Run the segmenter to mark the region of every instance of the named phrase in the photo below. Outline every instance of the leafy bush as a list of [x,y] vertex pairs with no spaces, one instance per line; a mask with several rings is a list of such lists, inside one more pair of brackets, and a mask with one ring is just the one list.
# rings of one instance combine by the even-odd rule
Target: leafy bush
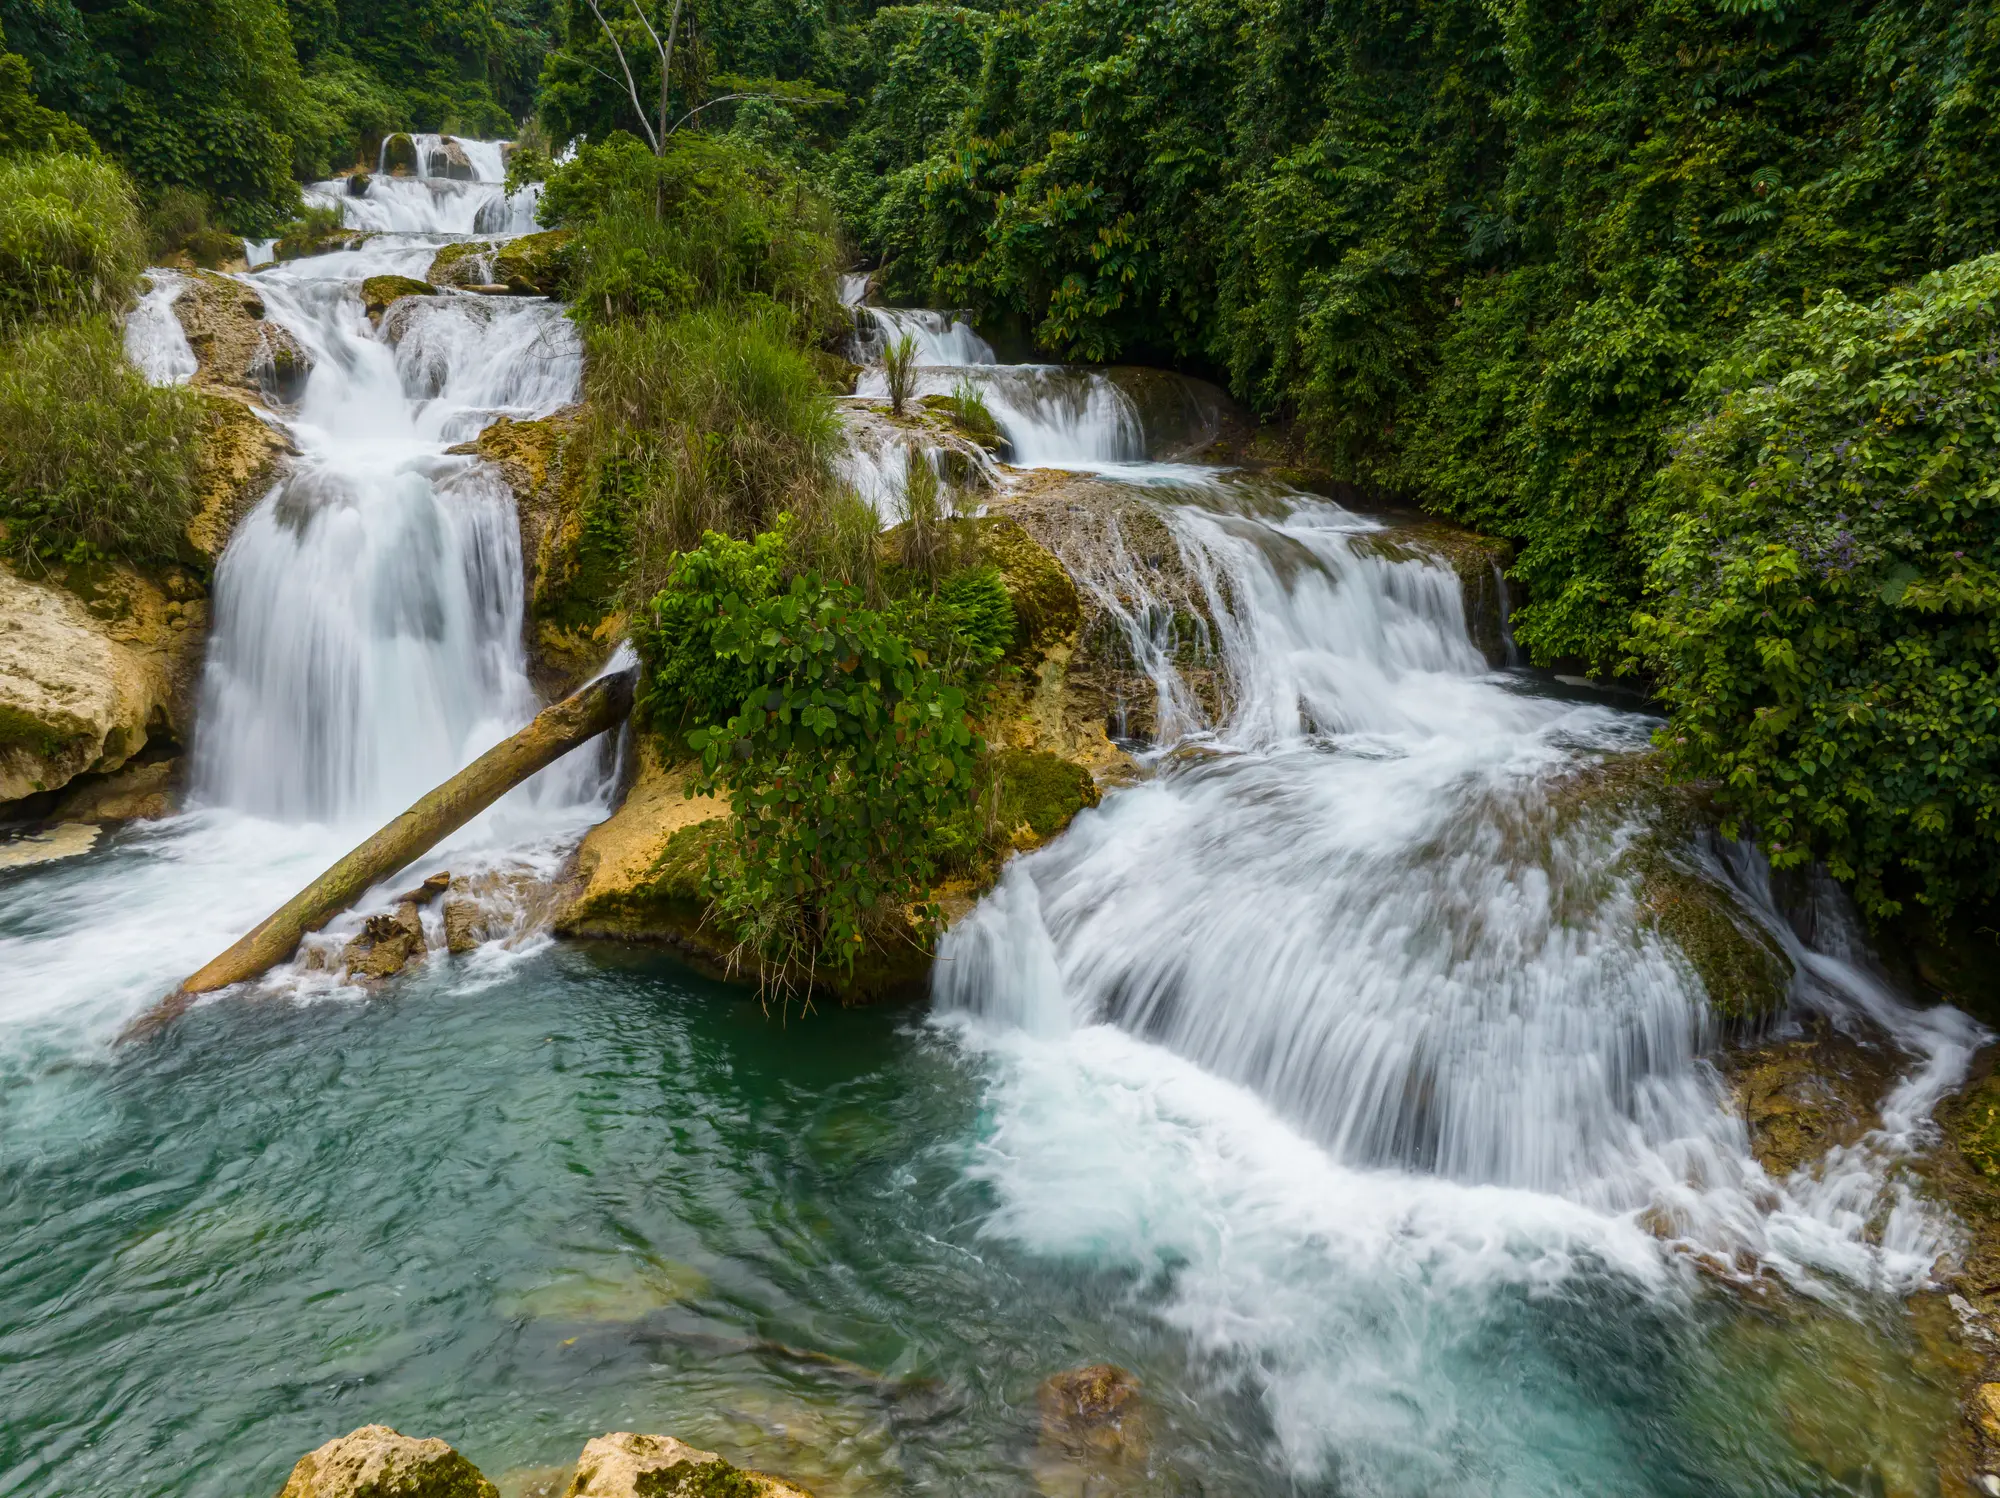
[[121,310],[133,297],[146,262],[145,241],[134,196],[124,174],[110,161],[62,154],[0,159],[0,329],[34,320]]
[[195,504],[198,459],[204,419],[200,396],[183,388],[153,389],[124,357],[120,335],[106,320],[90,319],[74,324],[30,328],[0,348],[0,523],[4,523],[6,553],[31,568],[119,555],[141,563],[172,562],[185,550],[184,530]]
[[589,325],[670,315],[717,305],[775,303],[789,315],[801,341],[814,342],[844,327],[832,286],[840,261],[830,208],[800,175],[739,144],[691,135],[677,136],[662,158],[631,136],[618,131],[602,143],[587,145],[549,175],[539,213],[543,225],[577,230],[574,315]]
[[1661,740],[1680,774],[1718,781],[1721,802],[1760,838],[1779,868],[1823,859],[1877,919],[1914,900],[1944,914],[1959,900],[2000,890],[2000,268],[1991,255],[1944,271],[1865,307],[1832,292],[1801,317],[1767,319],[1700,379],[1707,413],[1683,434],[1642,518],[1641,539],[1653,555],[1635,641],[1673,715]]
[[652,728],[670,759],[682,750],[684,730],[726,723],[748,699],[758,680],[749,664],[723,650],[723,635],[729,624],[725,600],[758,606],[779,591],[786,560],[787,526],[781,525],[747,542],[710,531],[696,548],[673,559],[660,589],[634,617],[631,638],[646,668],[637,706],[643,720]]
[[79,155],[93,155],[96,149],[87,132],[56,111],[43,107],[34,96],[30,71],[25,58],[4,51],[4,36],[0,36],[0,157],[22,153],[62,152]]
[[689,735],[703,759],[695,790],[729,792],[735,819],[728,857],[714,860],[709,877],[718,915],[780,985],[805,983],[825,967],[845,974],[864,951],[897,939],[927,940],[939,917],[926,898],[937,871],[934,829],[963,814],[971,802],[975,766],[984,746],[970,729],[964,691],[949,684],[848,587],[803,574],[783,593],[755,602],[736,594],[721,600],[720,652],[747,668],[756,684],[728,723]]

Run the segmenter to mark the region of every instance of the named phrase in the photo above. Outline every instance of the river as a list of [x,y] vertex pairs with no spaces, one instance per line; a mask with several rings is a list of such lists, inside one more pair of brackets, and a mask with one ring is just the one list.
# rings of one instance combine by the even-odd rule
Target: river
[[[1018,464],[1081,469],[1155,515],[1203,603],[1202,640],[1219,692],[1189,680],[1171,614],[1112,526],[1063,560],[1116,621],[1149,684],[1140,777],[1007,874],[945,943],[929,1008],[773,1018],[662,955],[517,938],[422,966],[368,999],[294,966],[262,998],[225,995],[150,1044],[114,1046],[117,1028],[378,823],[532,715],[511,496],[452,448],[497,415],[540,416],[574,398],[581,356],[559,309],[539,300],[448,296],[374,329],[357,291],[369,274],[421,275],[439,244],[532,228],[532,202],[505,197],[496,148],[467,143],[480,182],[376,177],[364,199],[318,190],[379,236],[362,248],[261,270],[255,284],[315,364],[287,426],[302,457],[236,534],[219,570],[187,813],[119,831],[85,856],[0,877],[0,1493],[236,1495],[275,1490],[300,1452],[368,1420],[450,1440],[512,1490],[607,1428],[670,1432],[832,1494],[958,1492],[1418,1495],[1930,1493],[1956,1393],[1906,1309],[1955,1227],[1909,1188],[1900,1166],[1982,1036],[1953,1010],[1910,1010],[1871,977],[1833,908],[1814,951],[1776,915],[1754,858],[1723,848],[1707,856],[1798,963],[1797,1008],[1880,1026],[1903,1053],[1881,1128],[1812,1178],[1768,1179],[1703,1052],[1717,1037],[1698,979],[1642,922],[1618,857],[1640,828],[1572,810],[1560,787],[1644,742],[1653,725],[1624,701],[1487,660],[1450,570],[1393,542],[1392,524],[1288,487],[1162,457],[1131,399],[1105,375],[1002,364],[969,327],[935,313],[869,311],[874,333],[918,336],[926,389],[980,386]],[[396,883],[437,868],[545,876],[610,802],[607,754],[553,766]],[[1146,1390],[1144,1457],[1096,1468],[1039,1443],[1035,1389],[1048,1374],[1095,1361],[1132,1369]],[[186,378],[161,282],[139,320],[156,378]],[[911,456],[857,454],[856,481],[892,497]]]

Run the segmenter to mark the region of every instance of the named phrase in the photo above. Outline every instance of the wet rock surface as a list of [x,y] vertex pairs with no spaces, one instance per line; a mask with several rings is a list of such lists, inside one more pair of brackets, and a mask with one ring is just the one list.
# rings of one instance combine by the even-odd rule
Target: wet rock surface
[[277,1498],[419,1498],[498,1498],[497,1489],[466,1459],[440,1438],[415,1439],[382,1425],[369,1425],[330,1441],[299,1460]]
[[734,1467],[715,1453],[694,1448],[672,1437],[615,1431],[587,1442],[563,1498],[811,1498],[805,1490],[770,1475]]
[[383,316],[394,303],[404,297],[434,295],[437,289],[428,282],[401,275],[383,275],[367,278],[362,284],[363,307],[371,322],[379,326]]
[[226,275],[202,271],[191,276],[172,306],[198,363],[195,384],[255,399],[290,404],[299,399],[311,370],[311,358],[292,333],[266,319],[266,306],[255,286]]

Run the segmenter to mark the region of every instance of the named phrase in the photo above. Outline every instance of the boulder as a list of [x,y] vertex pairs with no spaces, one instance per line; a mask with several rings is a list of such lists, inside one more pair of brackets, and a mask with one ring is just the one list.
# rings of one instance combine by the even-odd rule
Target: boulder
[[503,243],[493,255],[493,279],[517,294],[560,295],[568,266],[567,248],[572,237],[569,230],[556,229],[525,235]]
[[383,142],[380,160],[380,169],[388,174],[398,176],[414,176],[418,168],[418,149],[415,141],[409,134],[400,132],[389,136]]
[[199,365],[194,383],[230,393],[289,404],[302,394],[313,364],[305,349],[289,331],[265,320],[266,305],[254,286],[225,275],[205,272],[192,275],[173,307]]
[[299,1460],[277,1498],[416,1498],[499,1498],[497,1490],[471,1463],[440,1438],[412,1439],[384,1425],[367,1425],[321,1446]]
[[[25,580],[0,567],[0,803],[63,787],[79,774],[116,772],[146,744],[153,730],[170,726],[177,679],[165,593],[134,575],[112,574],[102,586],[108,619],[96,616],[74,592],[48,584]],[[185,620],[185,605],[173,606]]]
[[393,303],[404,297],[434,295],[437,289],[427,282],[400,275],[381,275],[364,279],[361,290],[364,309],[371,322],[379,326],[383,315]]
[[807,1491],[774,1476],[734,1467],[715,1453],[694,1448],[672,1437],[615,1431],[587,1442],[563,1498],[811,1498]]
[[426,280],[435,286],[461,288],[488,283],[494,279],[488,265],[495,252],[495,246],[487,242],[473,240],[446,245],[437,251],[426,273]]
[[477,173],[462,145],[456,138],[445,136],[429,150],[426,165],[428,177],[462,181],[477,181]]

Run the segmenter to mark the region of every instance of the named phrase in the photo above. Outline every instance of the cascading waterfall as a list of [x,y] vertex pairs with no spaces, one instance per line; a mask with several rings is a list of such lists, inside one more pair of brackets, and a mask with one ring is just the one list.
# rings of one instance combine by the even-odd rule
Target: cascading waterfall
[[[81,873],[53,872],[41,904],[54,933],[88,927],[92,940],[26,941],[8,956],[24,985],[8,994],[0,1018],[116,1023],[225,946],[357,840],[527,720],[539,706],[524,663],[522,567],[512,493],[475,459],[446,452],[501,415],[534,419],[575,400],[582,365],[578,340],[560,308],[540,299],[449,294],[403,303],[376,329],[363,311],[358,284],[372,274],[423,275],[436,249],[486,217],[516,221],[533,203],[504,189],[497,145],[461,142],[481,181],[377,177],[364,198],[331,181],[308,190],[375,234],[364,246],[263,269],[254,280],[269,317],[299,340],[312,369],[294,405],[273,410],[299,452],[285,476],[238,528],[216,571],[211,632],[195,718],[189,814],[133,832],[125,855],[72,888]],[[486,868],[548,874],[607,803],[606,767],[589,751],[552,766],[457,835],[438,855],[463,874]],[[160,271],[126,326],[127,351],[154,381],[186,380],[194,360],[171,309],[184,280]]]
[[[1960,1080],[1983,1033],[1960,1013],[1902,1005],[1837,941],[1808,949],[1774,908],[1758,861],[1736,851],[1709,861],[1796,962],[1793,1002],[1846,1024],[1865,1017],[1913,1059],[1876,1132],[1811,1175],[1767,1179],[1701,1050],[1713,1038],[1700,985],[1689,965],[1640,918],[1637,877],[1622,859],[1647,829],[1589,800],[1590,767],[1646,747],[1650,721],[1492,670],[1469,634],[1458,577],[1383,540],[1381,525],[1320,499],[1193,468],[1104,464],[1101,414],[1057,461],[1135,482],[1128,493],[1166,526],[1207,619],[1180,621],[1113,523],[1063,561],[1110,620],[1153,695],[1148,777],[1111,795],[1052,846],[1011,862],[998,888],[947,935],[933,981],[939,1017],[994,1063],[994,1129],[975,1171],[1001,1198],[989,1231],[1047,1253],[1123,1262],[1172,1286],[1157,1312],[1257,1388],[1296,1475],[1337,1472],[1359,1492],[1459,1491],[1446,1471],[1484,1470],[1498,1491],[1534,1492],[1536,1421],[1496,1435],[1492,1452],[1456,1455],[1469,1376],[1454,1348],[1525,1289],[1611,1273],[1654,1294],[1677,1293],[1673,1264],[1763,1265],[1817,1296],[1922,1286],[1953,1231],[1897,1174],[1935,1100]],[[1188,624],[1223,686],[1205,698],[1185,671]],[[1853,929],[1829,906],[1828,931]]]

